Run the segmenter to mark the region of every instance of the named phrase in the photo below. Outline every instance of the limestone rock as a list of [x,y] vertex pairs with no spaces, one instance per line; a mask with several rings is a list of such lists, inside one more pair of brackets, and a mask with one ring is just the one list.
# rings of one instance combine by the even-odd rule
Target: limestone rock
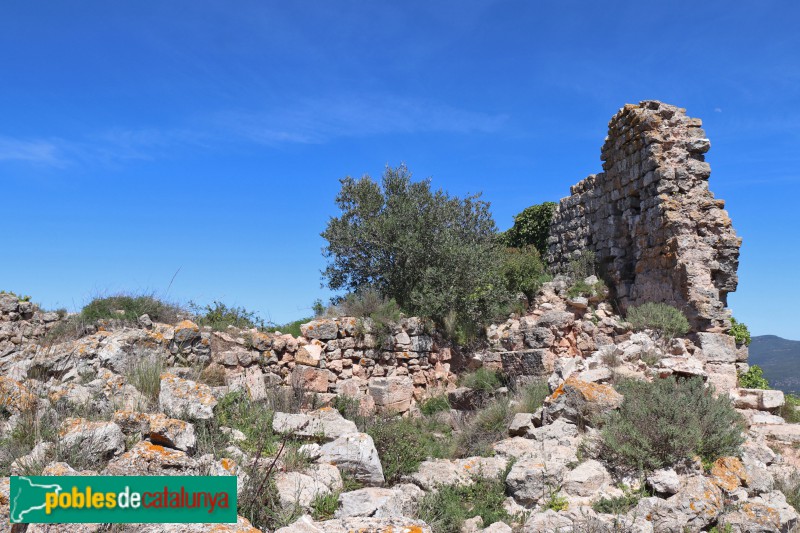
[[582,463],[565,475],[562,488],[570,494],[580,496],[591,496],[603,486],[611,481],[611,477],[607,470],[600,462],[591,459]]
[[180,378],[170,373],[163,373],[161,377],[161,383],[159,397],[159,406],[161,411],[174,418],[184,418],[200,420],[213,419],[213,409],[218,402],[207,385]]
[[199,475],[196,462],[184,452],[159,446],[148,441],[141,441],[132,448],[118,457],[110,461],[104,471],[104,475]]
[[390,412],[401,413],[406,411],[410,408],[414,390],[412,379],[406,376],[400,377],[373,378],[369,380],[368,389],[370,394],[374,400],[376,408],[382,412]]
[[317,393],[327,393],[330,382],[335,381],[335,375],[328,370],[302,365],[296,365],[292,371],[291,376],[291,383],[294,388],[308,392]]
[[125,433],[136,433],[156,444],[185,451],[192,451],[197,443],[193,424],[177,419],[170,418],[161,413],[150,414],[127,411],[116,411],[113,416],[113,422],[120,426]]
[[617,408],[622,404],[623,397],[610,386],[596,383],[585,382],[571,376],[554,391],[545,401],[544,420],[551,421],[562,417],[567,420],[574,423],[583,422],[591,424],[596,416]]
[[281,433],[290,433],[296,437],[315,438],[321,437],[328,441],[334,440],[344,435],[359,433],[355,423],[342,417],[338,410],[330,408],[323,408],[318,410],[302,414],[290,414],[278,412],[274,414],[272,425],[274,431]]
[[424,496],[424,492],[414,484],[401,484],[391,488],[368,487],[339,494],[339,508],[336,513],[336,518],[341,518],[358,516],[379,518],[409,516],[415,512],[417,502]]
[[329,319],[317,319],[305,324],[301,324],[301,334],[305,337],[312,339],[327,340],[337,339],[339,327],[335,320]]
[[647,484],[655,493],[670,495],[677,493],[680,489],[680,478],[673,468],[670,468],[658,470],[650,474],[647,478]]
[[384,482],[383,469],[372,439],[369,435],[361,433],[343,435],[321,447],[319,462],[333,464],[342,471],[348,472],[357,480],[371,486],[381,486]]
[[59,433],[62,445],[70,448],[79,449],[83,453],[106,458],[112,457],[121,453],[125,448],[125,438],[119,426],[112,422],[90,421],[80,418],[69,418],[62,423]]

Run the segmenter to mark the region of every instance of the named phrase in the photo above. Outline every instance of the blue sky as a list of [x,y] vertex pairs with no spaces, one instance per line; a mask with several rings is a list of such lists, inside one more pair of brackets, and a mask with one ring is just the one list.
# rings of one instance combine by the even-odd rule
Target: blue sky
[[566,196],[570,185],[601,168],[599,153],[610,117],[625,103],[654,98],[687,108],[689,115],[702,118],[711,141],[712,191],[726,202],[737,232],[743,237],[739,288],[728,303],[753,332],[800,339],[796,309],[800,291],[797,281],[800,175],[800,6],[795,2],[596,2],[461,1],[349,2],[182,1],[160,2],[49,2],[12,0],[0,6],[0,192],[4,241],[0,253],[0,288],[28,293],[45,306],[78,309],[96,294],[150,290],[178,301],[219,299],[257,311],[279,323],[306,316],[314,299],[331,295],[320,286],[322,231],[333,210],[339,177],[367,173],[378,178],[385,165],[406,162],[415,175],[458,195],[482,191],[501,230],[511,225],[513,215],[529,205]]

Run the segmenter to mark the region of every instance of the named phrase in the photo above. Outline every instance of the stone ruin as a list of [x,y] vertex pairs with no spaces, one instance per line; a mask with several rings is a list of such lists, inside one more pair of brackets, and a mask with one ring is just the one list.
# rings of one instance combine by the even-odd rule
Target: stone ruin
[[644,101],[637,105],[627,104],[610,120],[608,136],[602,148],[603,172],[589,176],[571,188],[571,196],[562,199],[554,213],[550,232],[548,260],[558,272],[567,271],[570,260],[585,250],[595,251],[601,275],[610,286],[612,299],[623,312],[630,306],[650,302],[664,302],[680,309],[686,314],[694,331],[723,332],[728,330],[730,314],[726,307],[727,294],[736,289],[740,239],[736,235],[722,200],[716,199],[708,187],[710,168],[703,155],[710,146],[700,119],[688,117],[683,109],[656,101]]

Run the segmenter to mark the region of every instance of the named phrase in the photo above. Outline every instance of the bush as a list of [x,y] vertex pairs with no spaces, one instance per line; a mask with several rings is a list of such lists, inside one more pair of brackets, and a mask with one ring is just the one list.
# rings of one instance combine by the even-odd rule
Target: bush
[[546,397],[549,396],[550,392],[547,382],[544,380],[537,380],[526,385],[516,392],[514,396],[516,403],[516,412],[527,413],[534,413],[538,408],[542,406]]
[[223,331],[231,326],[241,329],[264,328],[265,324],[264,320],[258,316],[254,311],[249,311],[243,307],[229,307],[225,304],[216,300],[210,305],[200,306],[193,302],[189,302],[189,307],[195,316],[194,318],[197,323],[202,326],[209,326],[216,331]]
[[[401,311],[395,300],[385,298],[377,291],[371,288],[362,288],[346,296],[338,302],[335,308],[338,315],[343,316],[357,317],[362,319],[359,328],[363,334],[368,328],[369,332],[380,337],[384,337],[390,334],[393,325],[398,323],[402,317]],[[369,328],[366,326],[369,321]]]
[[623,496],[609,498],[603,497],[592,505],[593,510],[598,513],[619,515],[624,514],[637,505],[640,499],[651,496],[649,495],[642,484],[642,488],[636,491],[632,491],[628,486],[623,486]]
[[338,507],[338,492],[331,492],[326,494],[319,494],[311,501],[311,513],[314,520],[321,521],[332,519]]
[[579,253],[579,255],[569,261],[569,270],[570,276],[574,282],[582,281],[586,278],[597,274],[596,263],[596,254],[590,250],[584,250]]
[[130,322],[136,322],[139,317],[146,314],[155,322],[174,323],[178,321],[182,312],[181,308],[174,304],[164,302],[153,295],[144,295],[136,296],[122,294],[94,299],[81,310],[80,318],[90,324],[102,319],[118,319]]
[[505,491],[505,484],[502,479],[491,479],[478,477],[470,486],[448,485],[439,487],[437,491],[427,493],[420,502],[418,512],[418,517],[430,525],[433,531],[444,533],[460,533],[464,521],[477,516],[481,516],[485,525],[500,521],[508,521],[511,517],[503,507],[506,498]]
[[501,235],[504,244],[509,247],[521,248],[532,245],[543,257],[547,252],[547,241],[553,213],[556,207],[555,202],[544,202],[544,203],[528,207],[514,217],[514,225]]
[[157,352],[149,353],[141,353],[137,351],[131,359],[130,357],[125,373],[127,381],[137,389],[145,398],[149,405],[138,406],[138,410],[151,409],[157,407],[160,390],[161,374],[165,368],[164,361]]
[[706,389],[702,380],[698,378],[679,380],[672,377],[649,382],[625,381],[618,387],[624,395],[624,401],[619,410],[610,414],[602,430],[602,454],[606,460],[627,469],[648,471],[671,466],[682,460],[698,455],[709,463],[722,456],[736,455],[743,440],[743,426],[740,415],[733,408],[729,399],[724,396],[715,397],[712,389]]
[[220,399],[214,410],[215,418],[213,422],[219,426],[224,426],[239,430],[245,435],[246,440],[238,445],[243,451],[262,453],[267,456],[273,454],[277,451],[276,444],[280,437],[274,434],[272,428],[273,410],[269,408],[263,403],[250,400],[248,394],[244,391],[234,391],[227,394]]
[[756,389],[770,389],[768,381],[764,376],[762,368],[757,365],[751,365],[747,372],[739,374],[738,379],[739,386],[743,388]]
[[543,284],[551,279],[546,271],[546,267],[541,258],[540,254],[534,246],[527,246],[522,248],[507,248],[505,252],[505,258],[503,266],[503,272],[509,293],[513,295],[521,292],[531,301]]
[[655,331],[660,337],[666,341],[680,335],[685,335],[690,329],[688,321],[681,311],[676,308],[664,303],[659,303],[649,302],[642,305],[630,307],[627,312],[627,320],[635,330],[640,331],[647,329]]
[[387,484],[391,485],[400,481],[403,476],[417,471],[421,462],[429,458],[438,458],[451,457],[453,450],[451,428],[428,418],[397,418],[393,419],[374,419],[366,421],[365,432],[372,437],[382,465]]
[[800,397],[792,394],[785,394],[785,404],[780,409],[779,414],[787,423],[800,423]]
[[449,411],[451,408],[448,398],[446,394],[436,395],[423,401],[420,406],[420,410],[424,415],[429,416],[441,412]]
[[480,200],[479,195],[459,198],[431,189],[430,181],[412,182],[409,170],[402,164],[399,168],[387,168],[379,185],[367,175],[358,180],[348,177],[341,180],[341,189],[335,200],[342,215],[330,219],[322,236],[329,242],[323,253],[330,262],[323,273],[329,288],[355,291],[369,286],[387,299],[394,299],[405,313],[441,320],[453,310],[461,321],[482,324],[498,316],[509,300],[502,274],[503,251],[496,238],[496,227],[489,211],[489,203]]
[[492,392],[503,386],[503,379],[500,372],[482,367],[472,372],[466,373],[461,375],[459,381],[460,386],[488,392]]
[[748,328],[745,323],[738,322],[732,316],[731,321],[731,326],[730,333],[735,339],[737,345],[743,345],[749,346],[751,342],[751,335]]
[[2,295],[6,294],[15,297],[21,302],[27,302],[31,301],[31,297],[30,295],[26,295],[18,294],[12,291],[10,291],[0,290],[0,295]]
[[459,432],[456,439],[456,447],[458,455],[462,457],[473,456],[489,456],[493,454],[492,444],[503,439],[507,435],[508,427],[515,414],[523,412],[532,413],[538,409],[549,394],[549,390],[546,381],[535,381],[525,386],[518,388],[511,397],[503,397],[494,399],[469,418]]
[[544,508],[557,512],[562,511],[567,509],[569,504],[568,500],[564,495],[559,495],[557,491],[552,491],[549,496],[547,500],[544,504]]
[[283,334],[288,334],[297,337],[303,336],[302,335],[300,326],[313,320],[313,317],[307,317],[281,325],[272,325],[267,327],[265,331],[271,332],[275,332],[279,331]]
[[796,511],[800,512],[800,474],[797,473],[788,478],[777,480],[775,488],[783,493],[786,497],[787,503],[793,507]]

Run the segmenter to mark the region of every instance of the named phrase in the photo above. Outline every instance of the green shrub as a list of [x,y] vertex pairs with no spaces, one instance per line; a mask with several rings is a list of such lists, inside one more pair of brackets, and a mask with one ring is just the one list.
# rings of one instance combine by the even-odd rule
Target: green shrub
[[676,308],[664,303],[648,302],[639,306],[633,306],[628,309],[627,314],[627,320],[635,330],[640,331],[647,329],[655,331],[663,340],[668,340],[680,335],[685,335],[690,329],[688,321],[682,312]]
[[152,353],[137,353],[129,361],[125,374],[127,381],[143,394],[149,405],[139,406],[138,409],[143,410],[157,407],[160,390],[161,374],[165,368],[164,361],[157,352]]
[[503,379],[501,373],[495,370],[492,370],[482,367],[472,372],[462,374],[459,379],[460,386],[488,392],[492,392],[503,386]]
[[494,399],[467,419],[456,438],[456,448],[458,455],[462,457],[475,456],[489,456],[493,454],[492,444],[502,439],[507,435],[508,427],[515,414],[522,412],[533,413],[541,406],[544,400],[549,394],[547,383],[543,381],[535,381],[525,386],[517,388],[510,397],[503,397]]
[[598,513],[619,515],[624,514],[637,505],[642,498],[651,496],[647,492],[642,483],[642,489],[633,492],[627,485],[623,486],[623,496],[609,498],[603,497],[592,505],[593,510]]
[[557,512],[565,510],[568,508],[568,500],[564,495],[559,495],[557,491],[552,491],[549,496],[547,500],[544,504],[544,508]]
[[537,409],[543,405],[545,399],[550,393],[548,385],[545,380],[536,380],[522,387],[515,393],[514,398],[517,403],[515,410],[522,413],[534,413]]
[[444,533],[460,533],[464,521],[480,515],[484,524],[488,525],[498,521],[508,521],[511,517],[503,507],[506,498],[505,491],[505,483],[500,479],[491,479],[478,477],[472,485],[466,486],[447,485],[439,487],[437,491],[427,493],[420,502],[417,514],[419,518],[431,526],[433,531]]
[[763,375],[763,371],[761,367],[757,365],[751,365],[747,372],[741,373],[738,376],[739,387],[753,389],[769,389],[770,387],[767,379]]
[[358,180],[350,177],[341,180],[341,188],[335,200],[342,214],[331,219],[321,236],[329,242],[323,253],[330,262],[323,273],[329,287],[335,290],[357,290],[369,286],[387,299],[394,299],[403,311],[410,315],[429,317],[439,322],[452,310],[461,321],[483,324],[499,315],[509,299],[502,274],[503,248],[496,240],[496,227],[487,204],[478,195],[462,198],[453,197],[440,190],[432,190],[429,181],[413,182],[405,164],[397,168],[387,168],[380,184],[365,176]]
[[446,394],[441,394],[429,398],[423,401],[420,406],[420,410],[424,415],[429,416],[441,412],[449,411],[451,408],[448,398]]
[[625,397],[620,410],[610,413],[602,430],[602,454],[607,461],[628,469],[648,471],[671,466],[684,459],[699,455],[703,460],[711,462],[721,456],[736,455],[743,440],[742,432],[743,428],[741,417],[732,406],[730,400],[722,395],[715,397],[711,388],[707,389],[700,378],[680,380],[672,377],[651,382],[629,381],[621,383],[618,387]]
[[193,313],[195,321],[202,326],[209,326],[216,331],[223,331],[231,326],[241,329],[246,329],[257,328],[262,329],[266,326],[264,320],[258,316],[255,312],[247,310],[243,307],[229,307],[225,304],[215,300],[212,304],[203,306],[198,305],[193,302],[189,302],[189,307]]
[[366,421],[364,429],[372,437],[382,465],[386,482],[391,485],[400,481],[403,476],[417,471],[421,462],[429,458],[439,458],[450,457],[453,452],[453,441],[450,427],[427,418],[373,419]]
[[603,280],[599,280],[593,284],[589,284],[582,280],[576,280],[567,290],[567,295],[571,298],[579,297],[580,296],[587,297],[604,296],[607,292],[607,286]]
[[247,439],[238,446],[243,450],[253,452],[260,452],[266,455],[274,454],[277,450],[276,446],[279,436],[274,434],[272,428],[273,410],[268,408],[264,403],[253,401],[245,391],[239,390],[225,394],[219,401],[214,409],[215,421],[218,425],[239,429]]
[[92,323],[102,319],[118,319],[134,323],[140,316],[147,314],[153,322],[174,323],[178,321],[182,310],[177,305],[165,302],[152,295],[142,295],[136,296],[122,294],[94,299],[82,309],[80,315],[81,319],[88,323]]
[[516,412],[508,398],[498,398],[474,413],[472,417],[468,419],[464,426],[457,435],[457,452],[461,457],[476,456],[489,456],[493,454],[492,444],[503,438],[507,434],[508,426]]
[[380,338],[387,337],[392,332],[392,327],[400,321],[403,316],[399,307],[394,299],[385,298],[377,291],[370,288],[363,288],[347,295],[338,302],[335,308],[338,315],[360,318],[358,333],[363,334],[368,332]]
[[779,479],[776,483],[775,489],[779,490],[786,496],[786,500],[796,511],[800,512],[800,474],[795,474],[790,477],[785,479]]
[[300,326],[313,320],[312,316],[281,325],[271,325],[266,328],[266,332],[274,332],[279,331],[283,334],[288,334],[297,337],[303,336],[302,335]]
[[543,284],[551,279],[541,258],[540,254],[534,246],[526,246],[522,248],[507,248],[505,252],[505,259],[503,265],[503,274],[506,280],[507,288],[510,294],[523,293],[529,300],[533,299]]
[[311,510],[313,519],[319,521],[329,520],[333,518],[338,506],[338,502],[339,492],[330,492],[326,494],[319,494],[311,501]]
[[17,298],[19,302],[27,302],[31,301],[31,296],[29,295],[24,295],[18,294],[12,291],[10,291],[0,290],[0,295],[7,294]]
[[751,335],[748,328],[745,323],[738,322],[732,316],[731,321],[731,325],[730,334],[735,337],[737,345],[745,344],[743,345],[749,346],[751,342]]
[[791,423],[800,423],[800,397],[792,394],[785,394],[785,404],[780,409],[779,413],[781,417],[785,419],[786,422]]
[[590,250],[582,250],[579,255],[570,260],[569,265],[569,272],[570,276],[574,282],[582,281],[586,278],[597,274],[596,254]]
[[356,420],[360,415],[360,400],[355,397],[342,394],[338,394],[334,399],[332,403],[332,407],[338,410],[343,417],[350,420]]
[[541,204],[531,206],[514,216],[514,223],[512,227],[501,235],[502,240],[506,246],[517,248],[532,246],[543,256],[547,253],[547,241],[553,213],[556,207],[555,202],[545,202]]

